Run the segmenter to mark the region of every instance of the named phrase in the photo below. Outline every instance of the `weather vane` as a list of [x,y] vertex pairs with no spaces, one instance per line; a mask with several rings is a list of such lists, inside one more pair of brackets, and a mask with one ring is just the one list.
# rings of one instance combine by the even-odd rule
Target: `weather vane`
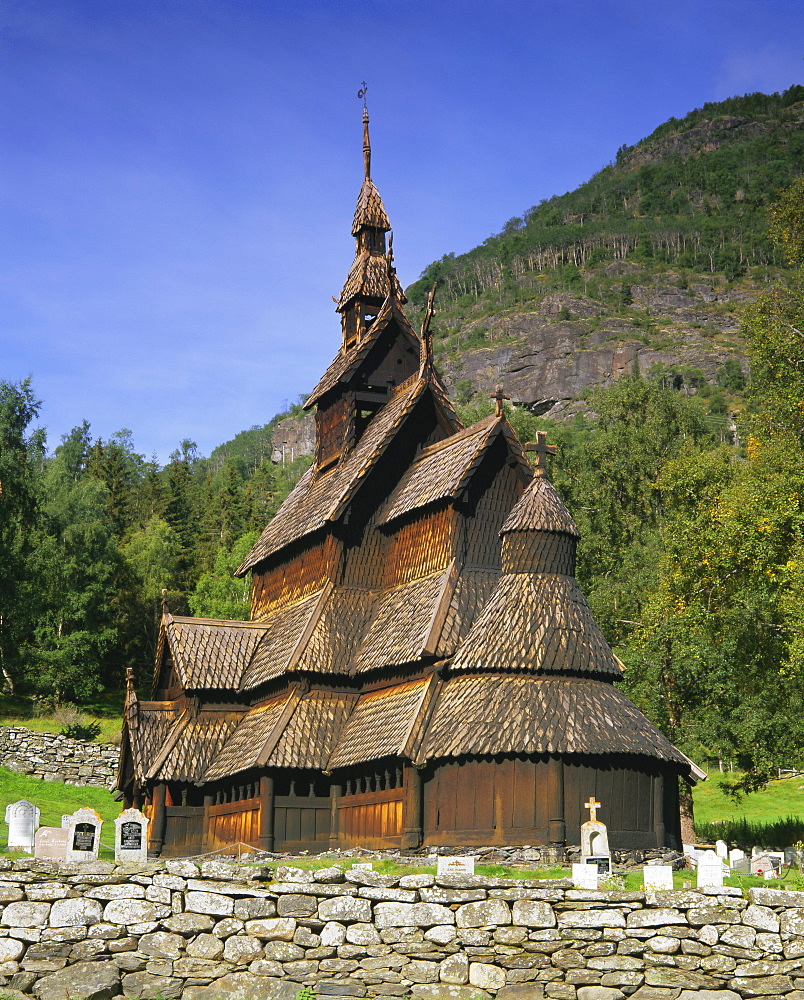
[[361,89],[359,89],[357,94],[358,98],[363,100],[364,108],[365,110],[367,107],[366,97],[367,89],[367,85],[366,81],[362,81],[361,85]]

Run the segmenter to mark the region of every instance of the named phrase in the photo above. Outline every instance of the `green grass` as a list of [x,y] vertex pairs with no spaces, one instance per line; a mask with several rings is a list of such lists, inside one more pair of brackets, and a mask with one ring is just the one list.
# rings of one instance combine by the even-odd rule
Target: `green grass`
[[[114,820],[121,812],[121,804],[114,801],[112,794],[101,788],[86,786],[78,787],[55,782],[47,782],[0,767],[0,816],[4,814],[8,804],[24,799],[34,803],[40,810],[40,826],[61,827],[62,814],[72,813],[83,807],[94,808],[104,821],[101,840],[109,845],[114,843]],[[100,858],[113,858],[113,850],[101,847]],[[0,854],[7,854],[5,835],[0,850]],[[11,856],[21,856],[15,853]]]
[[746,821],[750,823],[773,823],[789,816],[800,816],[804,822],[804,777],[779,779],[770,782],[764,790],[736,799],[726,793],[722,787],[737,779],[739,775],[714,772],[707,780],[698,784],[693,792],[695,824],[702,824]]
[[[21,726],[37,732],[50,733],[61,733],[63,726],[49,713],[37,713],[32,699],[21,696],[10,696],[5,694],[0,696],[0,726],[14,727]],[[122,696],[118,693],[103,695],[80,707],[80,711],[91,721],[97,722],[101,730],[96,742],[119,742],[122,724],[121,713]]]

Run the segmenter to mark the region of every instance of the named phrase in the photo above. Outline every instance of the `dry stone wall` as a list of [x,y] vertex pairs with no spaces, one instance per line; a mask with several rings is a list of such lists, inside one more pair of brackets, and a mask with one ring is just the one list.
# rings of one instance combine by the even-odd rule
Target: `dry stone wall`
[[91,743],[51,733],[38,733],[23,727],[0,727],[0,764],[13,771],[34,776],[40,779],[76,785],[90,785],[110,789],[114,784],[120,748],[115,745]]
[[60,867],[43,861],[0,861],[0,993],[48,1000],[164,997],[188,1000],[292,1000],[306,986],[319,997],[412,997],[418,1000],[616,1000],[628,996],[641,1000],[737,1000],[762,996],[804,1000],[804,893],[753,888],[746,899],[736,889],[645,892],[575,890],[566,883],[540,883],[491,878],[418,874],[395,877],[361,869],[345,873],[335,866],[313,873],[287,867],[272,870],[213,861],[198,865],[184,859],[140,866],[105,863]]

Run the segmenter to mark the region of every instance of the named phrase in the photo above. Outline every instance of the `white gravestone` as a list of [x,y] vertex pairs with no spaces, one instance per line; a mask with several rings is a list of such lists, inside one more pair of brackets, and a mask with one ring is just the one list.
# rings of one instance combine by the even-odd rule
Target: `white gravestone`
[[68,833],[66,829],[51,827],[40,827],[37,831],[35,837],[35,857],[40,860],[47,860],[59,862],[66,860],[68,838]]
[[5,821],[8,825],[8,850],[21,850],[29,854],[34,853],[35,835],[36,831],[39,826],[40,810],[32,803],[26,800],[20,800],[7,806],[5,814]]
[[62,821],[61,825],[62,829],[67,829],[69,826],[71,815],[69,814],[62,814]]
[[723,860],[726,861],[728,857],[728,846],[725,841],[721,840],[716,840],[715,850],[716,854]]
[[572,863],[572,882],[576,888],[598,890],[599,871],[596,865],[591,865],[583,863]]
[[67,861],[72,863],[97,860],[100,843],[100,833],[103,822],[99,814],[91,808],[81,808],[71,815],[67,830],[68,838]]
[[143,813],[136,809],[130,808],[121,813],[115,820],[115,860],[119,862],[147,862],[147,829],[150,821]]
[[369,862],[367,863],[356,863],[351,866],[352,869],[359,870],[373,870],[373,863]]
[[583,805],[590,810],[590,820],[581,825],[581,859],[583,863],[597,866],[600,871],[611,873],[611,854],[608,843],[607,828],[601,821],[597,820],[596,813],[601,804],[590,796],[590,800]]
[[643,867],[643,881],[645,890],[673,890],[674,886],[673,879],[673,870],[672,866],[666,865],[647,865]]
[[697,873],[697,888],[712,887],[723,887],[723,863],[721,859],[715,852],[710,850],[705,852],[698,860]]
[[437,876],[456,875],[475,875],[475,860],[474,856],[459,856],[447,857],[439,856],[437,864]]

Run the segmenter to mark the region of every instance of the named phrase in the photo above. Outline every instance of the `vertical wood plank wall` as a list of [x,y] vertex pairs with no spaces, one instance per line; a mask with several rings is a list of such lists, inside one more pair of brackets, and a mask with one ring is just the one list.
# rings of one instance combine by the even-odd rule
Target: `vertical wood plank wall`
[[377,848],[399,845],[402,832],[402,818],[403,788],[394,788],[381,791],[370,792],[341,797],[337,803],[338,815],[339,846]]
[[209,848],[213,850],[229,844],[244,843],[259,847],[260,826],[259,813],[260,800],[258,796],[250,799],[244,799],[231,803],[225,803],[209,806]]
[[[512,759],[445,763],[437,766],[425,781],[424,800],[425,844],[453,844],[457,845],[549,843],[549,772],[548,759],[534,760]],[[657,846],[654,783],[660,781],[659,770],[640,770],[634,762],[627,762],[602,769],[581,757],[564,761],[564,795],[567,844],[580,844],[580,824],[589,817],[582,804],[594,795],[601,805],[598,815],[609,827],[609,841],[612,848],[649,848]],[[663,798],[667,815],[672,816],[672,798],[677,779],[672,771],[664,779]],[[675,822],[670,820],[665,837],[676,837]],[[613,815],[621,818],[615,827]]]
[[308,850],[322,852],[329,849],[331,800],[329,796],[297,796],[276,796],[274,800],[274,834],[276,851]]

